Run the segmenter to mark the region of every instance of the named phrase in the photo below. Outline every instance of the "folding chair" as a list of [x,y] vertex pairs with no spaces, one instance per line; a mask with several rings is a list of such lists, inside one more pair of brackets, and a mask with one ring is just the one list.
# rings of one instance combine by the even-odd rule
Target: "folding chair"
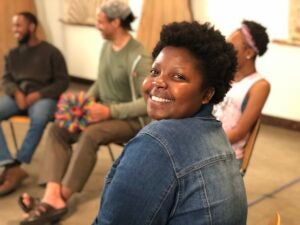
[[17,116],[13,116],[8,119],[8,122],[10,126],[11,132],[13,139],[13,141],[16,151],[18,151],[18,143],[16,133],[14,127],[14,123],[22,123],[26,124],[30,123],[30,118],[27,116],[22,116],[24,115],[20,116],[19,115]]
[[106,145],[108,149],[110,156],[110,157],[113,163],[115,161],[115,157],[112,150],[111,144],[114,144],[119,146],[123,148],[124,148],[125,144],[126,143],[110,143]]
[[115,160],[115,159],[112,149],[111,144],[107,144],[106,146],[107,146],[109,153],[110,157],[113,163]]
[[275,214],[271,219],[268,224],[269,225],[280,225],[281,223],[281,218],[279,213],[277,211]]
[[247,169],[252,155],[256,140],[257,136],[259,132],[261,122],[260,118],[259,118],[254,125],[251,131],[248,139],[245,146],[244,151],[244,156],[241,163],[240,167],[240,171],[243,177],[245,174]]

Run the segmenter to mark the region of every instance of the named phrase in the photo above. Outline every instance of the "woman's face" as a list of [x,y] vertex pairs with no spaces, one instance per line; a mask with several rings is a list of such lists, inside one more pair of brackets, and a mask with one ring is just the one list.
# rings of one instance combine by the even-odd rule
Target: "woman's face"
[[238,68],[239,69],[243,68],[246,62],[247,63],[249,60],[250,59],[246,57],[252,57],[253,55],[253,53],[251,49],[246,42],[242,33],[240,30],[238,30],[234,32],[228,37],[227,41],[233,44],[234,47],[237,52]]
[[145,98],[147,105],[147,111],[149,116],[153,119],[157,120],[175,118],[185,118],[194,115],[200,108],[202,104],[209,102],[211,96],[207,96],[206,91],[202,89],[203,83],[203,75],[197,68],[197,61],[187,49],[168,46],[163,49],[156,58],[153,64],[149,76],[144,80],[143,85],[144,98]]

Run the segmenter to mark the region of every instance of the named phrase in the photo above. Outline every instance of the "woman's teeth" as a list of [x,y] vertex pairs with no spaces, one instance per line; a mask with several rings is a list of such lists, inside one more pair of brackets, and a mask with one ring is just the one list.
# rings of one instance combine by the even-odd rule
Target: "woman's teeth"
[[171,102],[171,100],[170,99],[166,99],[154,96],[151,96],[151,100],[158,102],[163,102],[163,103],[167,102]]

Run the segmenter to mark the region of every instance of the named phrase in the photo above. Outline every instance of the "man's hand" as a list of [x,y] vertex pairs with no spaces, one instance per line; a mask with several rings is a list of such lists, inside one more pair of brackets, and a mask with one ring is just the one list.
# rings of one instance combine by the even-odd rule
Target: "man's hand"
[[91,117],[93,122],[97,122],[109,119],[110,118],[111,118],[110,108],[107,106],[100,103],[93,103],[89,108],[89,113]]
[[40,99],[41,99],[41,94],[38,92],[33,92],[29,94],[26,96],[26,101],[28,106],[30,106],[34,104],[34,103]]
[[26,97],[24,93],[18,90],[14,93],[15,100],[17,105],[20,110],[24,110],[27,109],[28,105],[26,99]]

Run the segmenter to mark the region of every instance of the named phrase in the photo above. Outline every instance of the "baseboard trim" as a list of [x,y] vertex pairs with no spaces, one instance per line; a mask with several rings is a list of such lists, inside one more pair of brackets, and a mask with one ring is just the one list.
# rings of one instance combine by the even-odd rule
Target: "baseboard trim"
[[74,82],[87,84],[91,84],[95,82],[92,80],[87,79],[74,76],[71,75],[70,78],[71,81]]
[[298,121],[297,121],[275,117],[267,115],[262,115],[261,118],[262,123],[270,125],[284,128],[297,131],[300,131],[300,122]]

